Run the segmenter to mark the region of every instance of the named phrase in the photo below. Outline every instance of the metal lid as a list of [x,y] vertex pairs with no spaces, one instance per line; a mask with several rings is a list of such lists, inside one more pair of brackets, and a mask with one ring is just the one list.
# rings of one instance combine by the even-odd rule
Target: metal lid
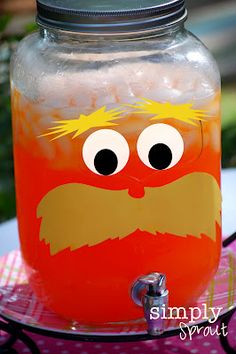
[[185,20],[187,13],[184,0],[37,0],[37,23],[44,26],[56,28],[64,30],[88,33],[112,33],[133,32],[143,30],[149,30]]

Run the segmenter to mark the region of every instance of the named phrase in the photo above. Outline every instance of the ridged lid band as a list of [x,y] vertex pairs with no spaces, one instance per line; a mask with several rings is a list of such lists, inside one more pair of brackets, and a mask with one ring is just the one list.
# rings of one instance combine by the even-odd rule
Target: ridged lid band
[[[139,0],[119,0],[119,7],[114,5],[113,1],[101,0],[94,0],[80,1],[68,0],[64,1],[60,0],[37,0],[37,24],[44,26],[64,30],[85,33],[118,33],[131,32],[154,29],[160,27],[166,26],[179,21],[183,21],[187,18],[187,13],[184,0],[174,0],[170,1],[160,0],[151,0],[145,1]],[[144,2],[145,6],[141,7]]]

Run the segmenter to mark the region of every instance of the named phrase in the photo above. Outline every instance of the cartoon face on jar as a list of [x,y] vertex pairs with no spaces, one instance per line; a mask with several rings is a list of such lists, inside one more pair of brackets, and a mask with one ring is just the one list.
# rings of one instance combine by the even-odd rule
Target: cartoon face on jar
[[[34,264],[35,272],[29,271],[29,278],[33,288],[46,305],[65,317],[78,320],[85,323],[130,320],[142,317],[142,310],[134,304],[130,295],[131,288],[137,277],[153,272],[165,273],[170,294],[170,305],[187,306],[194,303],[204,290],[217,269],[220,252],[221,199],[219,183],[219,172],[220,150],[215,147],[216,136],[211,133],[217,126],[218,119],[207,115],[207,111],[193,108],[192,104],[177,105],[144,99],[134,104],[110,109],[102,107],[89,114],[80,112],[77,117],[62,119],[57,114],[48,130],[38,138],[56,149],[56,155],[43,166],[44,173],[40,197],[36,206],[37,232],[37,247],[40,256]],[[30,246],[25,248],[25,254],[29,253]]]

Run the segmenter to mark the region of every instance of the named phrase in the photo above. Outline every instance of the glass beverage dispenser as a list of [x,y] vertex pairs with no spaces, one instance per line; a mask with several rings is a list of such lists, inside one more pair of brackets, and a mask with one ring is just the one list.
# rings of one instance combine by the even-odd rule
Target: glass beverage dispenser
[[26,37],[20,44],[12,60],[11,77],[17,207],[21,248],[31,287],[42,302],[61,316],[89,326],[110,326],[143,318],[143,309],[135,303],[132,288],[139,277],[155,272],[165,274],[170,306],[190,306],[203,292],[218,268],[221,246],[221,204],[220,181],[221,145],[220,136],[220,77],[216,63],[204,45],[184,27],[187,12],[183,0],[72,1],[37,0],[37,20],[39,31]]

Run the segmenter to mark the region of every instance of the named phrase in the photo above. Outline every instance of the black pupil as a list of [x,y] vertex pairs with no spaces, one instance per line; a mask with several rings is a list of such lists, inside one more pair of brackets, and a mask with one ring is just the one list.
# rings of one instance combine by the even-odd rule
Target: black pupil
[[99,173],[106,176],[111,174],[114,173],[117,168],[118,162],[118,160],[116,155],[112,150],[106,149],[102,149],[104,150],[100,150],[96,155],[94,159],[94,165],[98,173]]
[[158,143],[153,146],[152,147],[149,152],[149,161],[152,166],[153,167],[158,170],[162,170],[167,168],[171,163],[172,159],[172,154],[171,150],[167,145],[162,143]]

